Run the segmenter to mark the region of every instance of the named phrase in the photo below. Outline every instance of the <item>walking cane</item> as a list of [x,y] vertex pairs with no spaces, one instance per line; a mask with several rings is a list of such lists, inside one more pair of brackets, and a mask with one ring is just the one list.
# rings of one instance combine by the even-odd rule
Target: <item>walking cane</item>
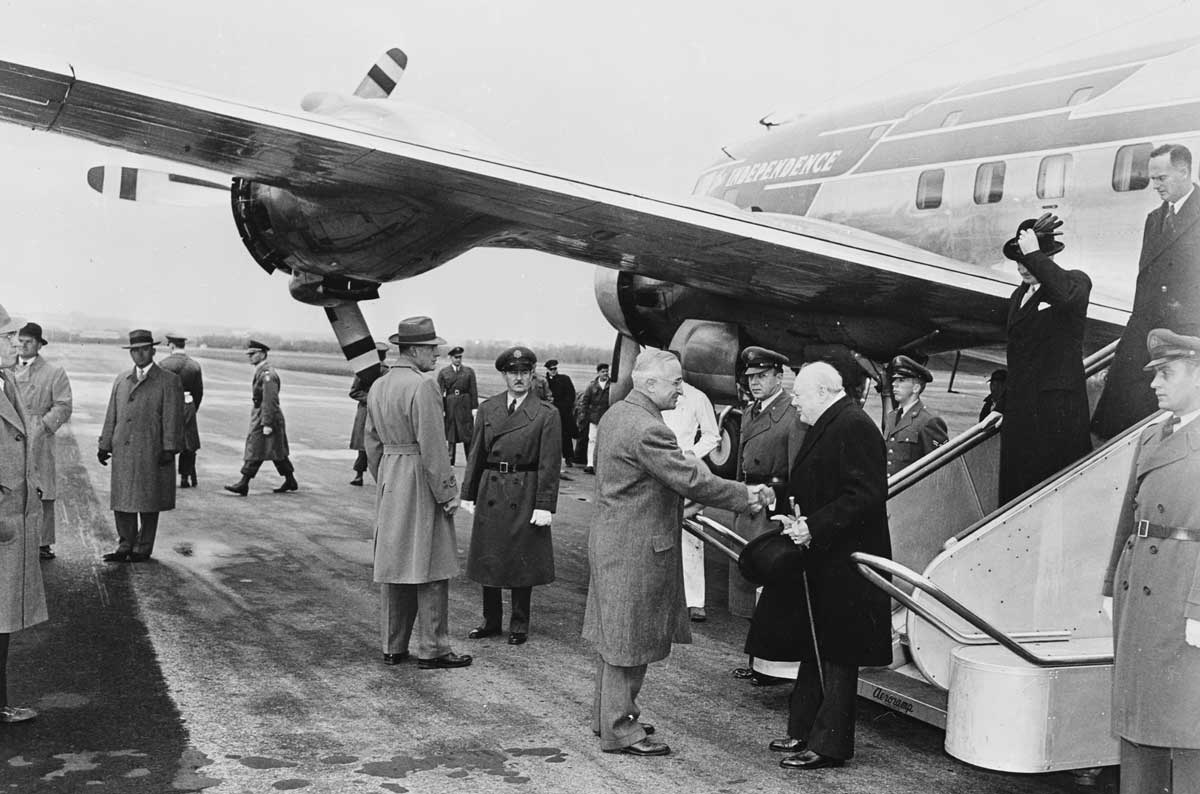
[[[802,569],[801,574],[804,590],[810,631],[816,660],[816,664],[820,686],[823,694],[825,693],[825,683],[813,611],[813,604],[806,570]],[[789,502],[792,508],[794,517],[798,519],[802,517],[793,497],[789,497]]]

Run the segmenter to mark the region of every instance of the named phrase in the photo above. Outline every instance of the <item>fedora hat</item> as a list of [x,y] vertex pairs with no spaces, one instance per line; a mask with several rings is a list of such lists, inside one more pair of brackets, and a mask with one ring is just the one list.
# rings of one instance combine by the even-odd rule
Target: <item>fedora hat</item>
[[790,537],[782,533],[782,527],[767,532],[751,540],[743,549],[738,559],[738,567],[743,577],[752,583],[763,586],[781,584],[791,580],[803,569],[805,562],[805,551],[803,547],[796,545]]
[[149,330],[143,329],[136,329],[129,332],[129,344],[121,346],[124,349],[130,349],[148,346],[154,346],[160,343],[154,339],[153,335]]
[[447,344],[445,340],[437,336],[433,322],[429,317],[417,316],[404,319],[399,322],[397,332],[389,337],[389,342],[397,346],[416,345],[442,345]]
[[22,320],[11,317],[2,305],[0,305],[0,334],[14,332],[18,330],[22,324]]
[[18,336],[26,336],[37,340],[42,345],[47,345],[48,341],[44,338],[42,326],[38,323],[28,322],[18,330]]

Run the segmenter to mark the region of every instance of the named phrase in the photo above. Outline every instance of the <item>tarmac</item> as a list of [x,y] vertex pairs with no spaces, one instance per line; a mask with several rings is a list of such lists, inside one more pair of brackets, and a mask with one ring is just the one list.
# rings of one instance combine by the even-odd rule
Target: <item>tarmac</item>
[[[856,756],[846,768],[800,773],[781,770],[766,743],[785,734],[788,687],[753,688],[728,676],[740,664],[747,623],[725,612],[726,563],[711,553],[707,561],[709,620],[693,626],[694,644],[677,645],[667,661],[651,665],[640,700],[644,718],[674,750],[664,759],[603,754],[589,729],[595,654],[580,635],[587,584],[586,542],[594,479],[576,467],[563,482],[553,525],[558,581],[534,591],[530,640],[510,647],[502,637],[470,642],[465,633],[480,621],[480,590],[461,575],[451,582],[450,626],[457,652],[474,654],[475,664],[462,670],[419,670],[413,662],[392,667],[381,664],[376,586],[371,583],[373,484],[351,488],[349,378],[282,370],[282,401],[301,490],[281,496],[270,492],[280,478],[266,465],[244,499],[220,488],[236,479],[249,411],[250,365],[202,358],[206,390],[200,413],[199,489],[180,489],[177,509],[163,515],[153,561],[141,564],[104,564],[99,555],[115,547],[106,470],[93,454],[112,380],[132,364],[118,347],[53,345],[44,352],[68,368],[75,394],[75,415],[57,438],[60,484],[57,559],[43,563],[51,621],[12,636],[9,701],[41,712],[32,723],[0,726],[0,792],[422,792],[672,792],[733,794],[782,791],[1040,794],[1079,791],[1070,774],[1012,775],[973,768],[946,755],[941,731],[860,699]],[[469,544],[469,515],[456,520],[461,554]],[[1113,790],[1111,769],[1093,790]]]

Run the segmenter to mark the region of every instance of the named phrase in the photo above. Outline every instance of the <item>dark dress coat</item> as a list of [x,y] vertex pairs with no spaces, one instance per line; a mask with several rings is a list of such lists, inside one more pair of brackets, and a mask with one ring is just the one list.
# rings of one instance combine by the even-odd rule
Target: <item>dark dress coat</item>
[[[831,405],[809,429],[791,471],[788,492],[806,518],[812,537],[805,562],[821,659],[847,665],[884,666],[892,661],[890,598],[860,575],[849,554],[860,551],[890,559],[891,549],[886,510],[887,489],[885,444],[876,425],[848,395]],[[787,634],[794,645],[780,650],[795,650],[794,657],[764,656],[783,660],[816,661],[809,624],[810,607],[803,595],[803,584],[798,572],[794,588],[796,609],[783,602],[780,610],[790,610],[770,631]],[[753,623],[746,647],[752,648],[781,638],[764,637],[762,624]],[[765,591],[758,610],[772,608]],[[789,617],[794,621],[790,626],[782,622]]]
[[197,421],[197,413],[203,397],[203,380],[201,367],[197,362],[182,352],[175,352],[163,358],[159,365],[165,370],[176,374],[180,379],[184,396],[182,415],[183,421],[183,432],[180,451],[196,451],[201,447]]
[[547,379],[555,408],[560,418],[561,433],[564,444],[569,440],[575,438],[578,432],[573,415],[576,396],[576,391],[570,377],[564,374],[557,374]]
[[1088,429],[1089,413],[1083,364],[1083,341],[1091,282],[1082,271],[1066,271],[1040,251],[1025,257],[1025,266],[1041,284],[1023,307],[1020,302],[1030,287],[1023,282],[1011,296],[1008,321],[1006,405],[1001,430],[999,498],[1003,504],[1084,456],[1092,448]]
[[897,418],[897,410],[889,412],[886,418],[883,433],[887,448],[887,473],[889,477],[948,441],[948,431],[945,421],[928,409],[919,398],[914,403]]
[[462,365],[457,372],[451,364],[439,371],[437,377],[437,383],[443,397],[445,438],[450,442],[469,442],[473,434],[473,423],[472,412],[478,408],[479,402],[475,374],[472,368]]
[[138,382],[135,367],[129,373],[118,376],[113,385],[99,442],[99,450],[112,453],[110,509],[119,512],[156,512],[174,509],[176,493],[173,459],[163,463],[160,458],[162,452],[178,452],[181,443],[183,395],[179,378],[152,362],[143,381]]
[[1167,527],[1200,529],[1200,420],[1194,419],[1163,440],[1159,423],[1144,428],[1132,468],[1103,591],[1114,598],[1115,662],[1112,683],[1113,698],[1112,719],[1113,734],[1138,744],[1162,747],[1200,749],[1200,650],[1185,643],[1185,619],[1200,619],[1200,541],[1136,536],[1137,521],[1144,520]]
[[[484,401],[478,410],[461,496],[463,500],[476,503],[467,562],[467,577],[484,586],[511,588],[547,584],[555,580],[554,559],[550,528],[529,523],[534,510],[556,511],[562,451],[559,418],[553,407],[529,392],[511,416],[507,413],[507,390]],[[485,467],[503,462],[519,468],[536,467],[533,471],[512,470],[505,472]]]
[[683,498],[738,512],[748,509],[745,485],[716,477],[703,462],[681,452],[674,434],[661,419],[661,412],[646,395],[636,390],[610,408],[600,423],[596,465],[596,508],[588,542],[589,584],[582,636],[595,644],[603,661],[616,666],[641,666],[667,657],[673,643],[689,643],[692,635],[684,598],[680,535]]
[[610,406],[610,394],[611,380],[606,381],[602,386],[597,379],[593,379],[585,389],[579,399],[579,420],[581,427],[581,433],[588,424],[598,424]]
[[1170,205],[1166,202],[1149,214],[1145,224],[1131,316],[1116,349],[1114,359],[1107,372],[1105,385],[1092,419],[1092,430],[1103,439],[1111,438],[1157,410],[1157,401],[1149,386],[1151,375],[1143,370],[1149,359],[1146,341],[1149,331],[1155,328],[1165,328],[1190,335],[1200,333],[1200,193],[1193,184],[1193,191],[1181,208],[1171,234],[1164,233],[1163,226]]
[[[38,438],[30,429],[39,420],[27,411],[19,397],[12,403],[0,389],[0,633],[9,634],[45,621],[48,617],[39,557],[42,511],[42,504],[38,497],[36,465]],[[17,384],[8,370],[0,370],[0,380],[6,381],[11,395],[19,395]]]
[[386,364],[380,363],[374,375],[369,375],[365,378],[359,374],[355,375],[348,395],[358,403],[348,448],[361,451],[365,450],[364,431],[367,414],[367,400],[369,391],[372,384],[389,370]]
[[[252,408],[249,428],[244,451],[244,461],[283,460],[290,454],[285,421],[280,405],[279,396],[281,383],[278,375],[266,360],[256,367],[252,382]],[[272,435],[265,435],[262,431],[264,427],[272,427]]]

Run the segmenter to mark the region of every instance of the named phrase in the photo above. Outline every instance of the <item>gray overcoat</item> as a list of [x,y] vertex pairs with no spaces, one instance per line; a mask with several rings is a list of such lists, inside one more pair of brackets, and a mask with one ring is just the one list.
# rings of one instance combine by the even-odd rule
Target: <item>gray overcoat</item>
[[182,386],[177,376],[152,363],[143,381],[137,382],[136,369],[117,377],[113,385],[98,448],[112,454],[110,508],[118,512],[156,512],[174,509],[176,493],[173,461],[160,464],[160,452],[179,450],[182,436]]
[[1195,420],[1163,440],[1159,424],[1148,426],[1139,439],[1139,450],[1133,465],[1103,591],[1114,598],[1114,653],[1112,733],[1135,743],[1160,747],[1200,749],[1200,649],[1185,643],[1185,619],[1200,619],[1200,541],[1137,537],[1137,523],[1142,520],[1165,527],[1200,530],[1200,420]]
[[673,433],[662,420],[660,411],[647,396],[636,390],[607,410],[600,422],[596,467],[596,509],[589,537],[589,586],[582,636],[596,644],[603,661],[616,666],[638,666],[666,658],[674,642],[690,643],[691,635],[683,590],[680,533],[683,497],[715,507],[738,511],[747,510],[746,486],[713,475],[704,463],[681,452]]
[[67,422],[72,412],[73,398],[70,382],[63,368],[48,361],[39,355],[23,370],[18,370],[15,375],[26,410],[33,419],[31,431],[35,438],[38,451],[36,464],[43,501],[56,499],[56,474],[54,433]]
[[[562,450],[560,416],[551,404],[539,400],[531,390],[511,416],[507,411],[507,391],[485,400],[478,410],[468,463],[464,476],[462,499],[476,503],[467,567],[468,578],[485,586],[510,588],[553,583],[555,575],[551,528],[531,525],[530,520],[535,509],[556,511]],[[508,471],[495,470],[503,463],[514,468]]]
[[[38,553],[40,538],[42,507],[37,494],[36,453],[35,440],[27,428],[37,421],[24,408],[19,397],[15,406],[0,392],[0,633],[12,633],[48,619]],[[7,370],[2,370],[0,378],[7,381],[12,395],[19,395],[17,384]]]
[[403,363],[392,368],[372,385],[368,397],[365,442],[369,468],[378,484],[374,550],[374,582],[379,583],[416,584],[449,579],[459,571],[453,518],[444,512],[442,505],[457,496],[458,485],[450,464],[444,431],[441,394],[434,379]]
[[182,440],[180,451],[196,451],[201,447],[197,421],[197,412],[203,399],[203,378],[202,369],[196,361],[181,351],[176,351],[162,359],[159,365],[165,370],[175,373],[180,379],[184,395]]
[[[244,461],[269,460],[282,460],[290,455],[285,420],[279,403],[280,381],[278,375],[266,360],[256,367],[252,382],[252,408],[249,428],[244,451]],[[272,435],[265,435],[262,431],[264,427],[272,427]]]

